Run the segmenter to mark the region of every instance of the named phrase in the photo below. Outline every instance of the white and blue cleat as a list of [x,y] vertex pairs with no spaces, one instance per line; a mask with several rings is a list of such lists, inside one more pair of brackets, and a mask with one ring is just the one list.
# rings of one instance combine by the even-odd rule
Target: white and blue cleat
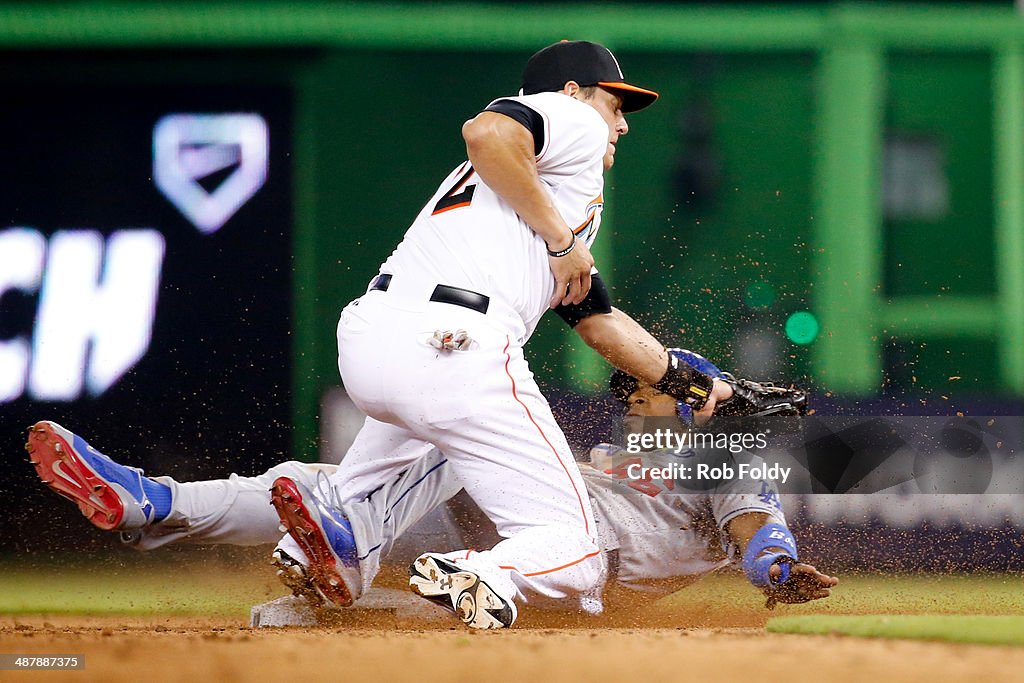
[[500,595],[474,571],[457,565],[438,553],[425,553],[416,559],[409,568],[409,584],[411,591],[456,615],[462,622],[475,629],[498,629],[512,627],[517,617],[517,609],[513,600],[506,599]]
[[[350,523],[340,510],[321,499],[303,485],[287,477],[278,477],[271,486],[271,503],[275,508],[285,531],[300,547],[309,563],[304,567],[305,578],[326,603],[344,607],[350,606],[361,590],[361,577],[355,540]],[[285,582],[294,592],[295,586]]]
[[142,470],[117,463],[88,444],[84,439],[52,421],[41,421],[30,427],[25,447],[40,478],[50,489],[76,503],[83,515],[98,528],[106,530],[132,530],[141,528],[157,520],[157,511],[147,492],[145,484],[165,489],[166,502],[169,506],[170,492],[168,487],[145,477]]

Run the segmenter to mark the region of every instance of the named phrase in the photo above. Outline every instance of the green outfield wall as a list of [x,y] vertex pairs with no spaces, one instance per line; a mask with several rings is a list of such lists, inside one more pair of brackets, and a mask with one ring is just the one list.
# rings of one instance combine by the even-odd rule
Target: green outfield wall
[[[1024,394],[1024,21],[1010,8],[833,5],[825,8],[714,8],[600,4],[581,13],[578,6],[361,3],[153,3],[0,4],[0,64],[6,80],[65,77],[215,83],[242,81],[287,84],[294,99],[294,407],[298,453],[310,453],[322,390],[336,383],[334,329],[340,307],[360,293],[438,182],[464,155],[458,127],[495,97],[515,91],[521,66],[533,50],[561,38],[589,38],[613,47],[631,78],[663,93],[658,105],[635,115],[608,182],[606,220],[596,254],[618,302],[670,343],[693,347],[741,372],[760,376],[760,361],[769,353],[777,377],[856,397],[895,391],[933,397],[988,392]],[[588,392],[601,390],[608,368],[554,319],[544,321],[528,352],[541,382]]]

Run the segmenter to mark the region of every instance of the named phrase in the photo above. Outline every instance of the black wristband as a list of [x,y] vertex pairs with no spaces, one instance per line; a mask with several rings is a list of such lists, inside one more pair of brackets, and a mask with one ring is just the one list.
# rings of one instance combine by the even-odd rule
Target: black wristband
[[710,376],[699,371],[686,363],[681,363],[673,354],[668,354],[668,366],[662,378],[653,388],[683,401],[693,409],[698,410],[704,407],[713,388],[714,379]]
[[608,314],[612,312],[610,294],[599,273],[595,272],[591,275],[592,283],[590,291],[580,304],[559,304],[554,310],[570,327],[575,328],[578,323],[589,316],[600,314]]
[[552,257],[561,257],[566,255],[570,253],[574,248],[576,244],[576,238],[575,234],[571,233],[572,240],[569,246],[561,250],[557,251],[547,250],[548,255]]

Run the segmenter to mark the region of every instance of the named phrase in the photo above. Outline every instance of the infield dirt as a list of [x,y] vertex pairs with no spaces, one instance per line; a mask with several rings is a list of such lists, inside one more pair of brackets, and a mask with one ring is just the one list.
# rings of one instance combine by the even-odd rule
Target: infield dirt
[[[607,604],[619,608],[596,619],[524,608],[514,630],[498,632],[471,631],[451,620],[401,621],[388,611],[355,611],[337,626],[315,628],[249,629],[246,606],[278,597],[283,592],[260,552],[168,552],[136,559],[135,554],[109,552],[104,562],[79,565],[10,563],[0,577],[0,654],[85,655],[85,671],[23,672],[0,671],[0,680],[156,683],[160,681],[262,681],[286,683],[424,681],[466,682],[555,681],[603,682],[808,680],[823,683],[894,681],[1018,681],[1024,668],[1024,648],[765,633],[763,626],[771,616],[816,613],[1022,613],[1021,577],[1013,575],[986,577],[844,577],[834,598],[817,604],[784,606],[771,613],[741,576],[715,575],[687,589],[666,606],[640,602],[635,595],[609,595]],[[404,583],[403,574],[383,572],[381,582],[394,588]]]
[[329,679],[339,681],[584,681],[595,683],[607,681],[754,680],[880,681],[1019,680],[1024,666],[1024,649],[844,638],[772,635],[753,628],[677,629],[569,628],[523,628],[501,632],[474,632],[461,628],[397,628],[392,622],[341,629],[298,628],[253,630],[231,618],[5,617],[0,622],[0,652],[84,654],[85,671],[5,673],[4,680],[80,681],[305,681]]

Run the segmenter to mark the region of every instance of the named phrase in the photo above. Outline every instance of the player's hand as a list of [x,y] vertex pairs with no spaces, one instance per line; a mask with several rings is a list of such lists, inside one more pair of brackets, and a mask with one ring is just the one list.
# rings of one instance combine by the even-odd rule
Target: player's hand
[[[555,308],[559,305],[580,304],[589,293],[591,286],[591,270],[594,264],[594,260],[584,241],[577,239],[572,250],[564,256],[549,256],[549,262],[552,273],[555,279],[555,290],[548,307]],[[561,247],[569,245],[555,245]]]
[[726,401],[732,397],[734,392],[729,384],[721,380],[716,378],[713,383],[713,388],[704,405],[700,410],[694,412],[694,424],[700,426],[706,423],[714,414],[716,407],[719,402]]
[[[829,597],[831,593],[831,589],[839,584],[839,579],[819,572],[814,566],[804,563],[795,563],[790,568],[790,577],[782,584],[763,590],[768,599],[766,605],[767,609],[773,609],[776,603],[796,604]],[[777,564],[769,569],[769,573],[772,579],[778,579],[781,575],[781,567]]]

